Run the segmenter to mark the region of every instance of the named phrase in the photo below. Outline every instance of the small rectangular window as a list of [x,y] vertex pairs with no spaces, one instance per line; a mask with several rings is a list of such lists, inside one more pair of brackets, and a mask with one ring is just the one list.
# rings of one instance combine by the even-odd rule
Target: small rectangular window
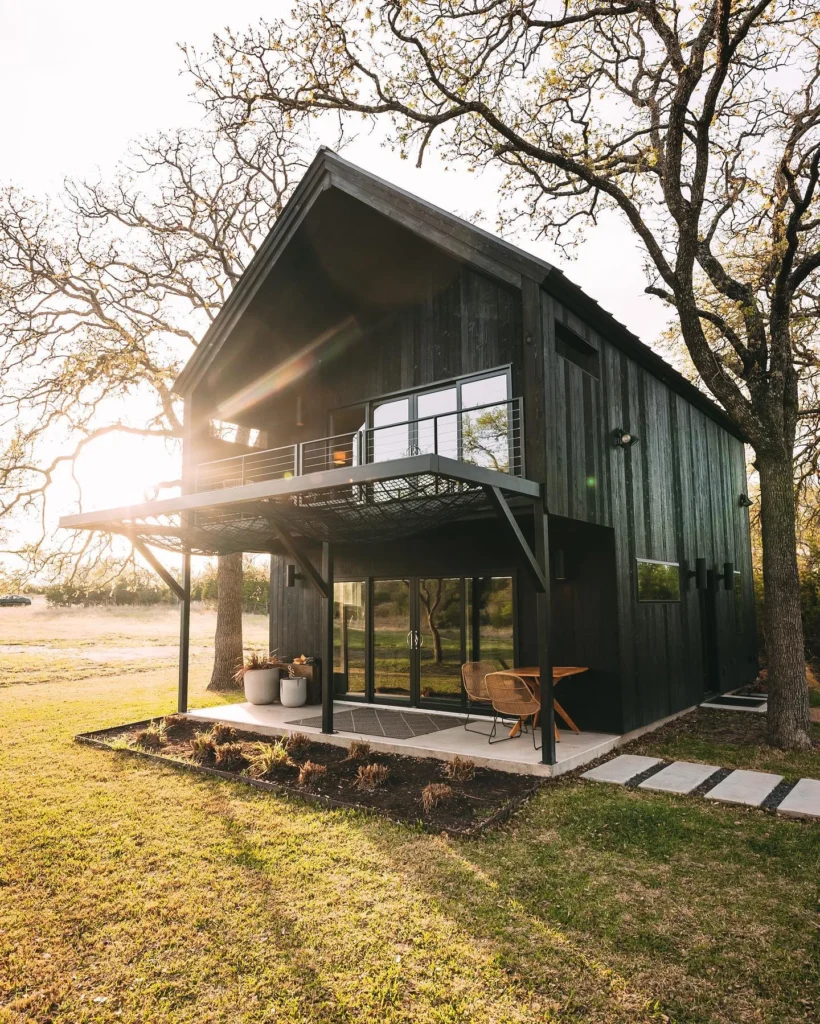
[[740,571],[735,571],[733,575],[733,593],[735,617],[735,630],[737,634],[743,634],[744,630],[744,607],[743,598],[742,577]]
[[637,559],[638,600],[642,602],[676,602],[680,600],[680,568],[678,563],[665,562],[645,559]]
[[555,321],[555,350],[559,355],[573,363],[585,372],[598,379],[599,375],[599,358],[598,351],[578,334],[559,321]]

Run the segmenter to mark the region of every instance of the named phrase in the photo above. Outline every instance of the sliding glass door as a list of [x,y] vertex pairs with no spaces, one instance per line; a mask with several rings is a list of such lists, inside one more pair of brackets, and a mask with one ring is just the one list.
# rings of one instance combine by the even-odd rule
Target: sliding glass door
[[411,697],[415,651],[411,595],[411,581],[403,579],[380,579],[373,582],[372,597],[372,662],[373,692],[375,699],[384,698],[395,700],[409,701]]
[[464,581],[460,578],[421,578],[417,580],[418,614],[418,626],[417,631],[419,694],[420,701],[439,700],[460,702],[462,693],[461,666],[464,661]]

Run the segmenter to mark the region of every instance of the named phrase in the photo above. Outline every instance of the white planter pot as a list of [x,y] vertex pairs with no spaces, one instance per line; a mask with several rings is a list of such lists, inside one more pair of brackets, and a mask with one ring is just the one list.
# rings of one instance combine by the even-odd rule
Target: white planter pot
[[291,708],[300,707],[306,703],[307,697],[307,679],[303,677],[299,678],[283,677],[280,684],[281,694],[281,702],[283,706]]
[[246,671],[244,675],[244,689],[246,700],[250,703],[256,705],[271,704],[279,700],[280,682],[280,670],[276,668],[268,668],[266,669],[257,669]]

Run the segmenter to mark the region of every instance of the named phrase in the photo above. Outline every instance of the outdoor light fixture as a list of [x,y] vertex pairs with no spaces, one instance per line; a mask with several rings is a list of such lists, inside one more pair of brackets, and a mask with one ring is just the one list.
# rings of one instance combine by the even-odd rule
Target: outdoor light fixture
[[638,443],[639,439],[636,435],[619,428],[613,431],[613,440],[615,448],[622,448],[627,449]]
[[297,565],[290,563],[286,565],[286,587],[295,587],[295,581],[303,578],[301,574],[297,572]]
[[699,590],[706,590],[708,586],[707,566],[705,558],[697,558],[695,561],[695,570],[689,570],[687,574],[689,578],[694,578],[696,582],[696,588]]
[[753,506],[754,502],[750,499],[746,493],[740,493],[738,501],[738,505],[741,507],[749,507]]

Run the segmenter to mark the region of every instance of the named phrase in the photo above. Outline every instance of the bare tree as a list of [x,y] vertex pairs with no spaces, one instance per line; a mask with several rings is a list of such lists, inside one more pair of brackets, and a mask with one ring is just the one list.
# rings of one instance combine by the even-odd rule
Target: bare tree
[[811,744],[795,545],[794,451],[801,419],[801,378],[814,357],[820,261],[820,33],[816,0],[707,0],[697,5],[669,0],[579,0],[573,4],[545,0],[302,0],[291,18],[217,38],[206,60],[189,50],[188,65],[229,135],[270,109],[285,113],[328,112],[387,119],[403,153],[415,148],[419,162],[432,141],[447,160],[475,169],[495,165],[505,170],[503,224],[523,218],[530,228],[564,245],[608,208],[622,214],[646,253],[649,292],[670,303],[698,376],[749,439],[760,476],[768,650],[770,675],[769,742],[784,748]]
[[[58,199],[40,203],[8,187],[0,198],[0,526],[39,523],[35,539],[6,547],[39,573],[49,566],[62,577],[69,565],[106,557],[110,538],[78,534],[54,545],[48,536],[48,504],[56,472],[67,465],[72,472],[79,456],[105,434],[126,433],[178,445],[182,432],[180,411],[171,390],[176,375],[272,225],[305,161],[300,141],[289,119],[271,118],[226,138],[206,130],[163,134],[137,145],[113,182],[68,182]],[[242,653],[240,605],[218,616],[214,684],[224,689]],[[241,602],[241,555],[236,589],[234,565],[223,591]],[[125,419],[135,397],[140,399],[138,416]],[[158,488],[179,485],[179,480],[162,482]]]

